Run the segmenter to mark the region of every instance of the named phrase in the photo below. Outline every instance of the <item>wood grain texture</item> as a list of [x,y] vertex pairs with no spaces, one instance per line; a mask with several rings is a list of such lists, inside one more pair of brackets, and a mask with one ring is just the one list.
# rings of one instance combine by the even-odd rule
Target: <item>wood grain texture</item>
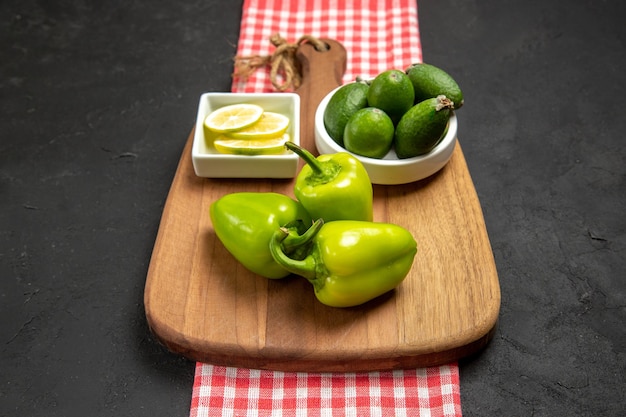
[[[375,220],[399,224],[412,232],[418,243],[418,252],[412,270],[399,288],[362,306],[341,309],[324,306],[316,300],[311,286],[305,279],[295,276],[280,280],[268,280],[246,270],[227,251],[216,237],[209,216],[209,205],[224,194],[242,191],[279,192],[293,197],[293,180],[205,179],[194,175],[191,159],[192,132],[184,149],[167,199],[147,276],[144,298],[146,315],[151,330],[168,349],[194,360],[230,366],[291,371],[363,371],[420,367],[447,363],[472,354],[485,347],[494,333],[500,306],[500,289],[494,261],[480,206],[460,145],[456,146],[451,160],[440,172],[422,181],[398,186],[374,186]],[[305,44],[300,48],[299,56],[303,66],[305,83],[298,91],[301,97],[301,139],[304,146],[314,152],[313,113],[322,97],[339,84],[345,67],[345,49],[329,40],[330,52],[322,53]]]

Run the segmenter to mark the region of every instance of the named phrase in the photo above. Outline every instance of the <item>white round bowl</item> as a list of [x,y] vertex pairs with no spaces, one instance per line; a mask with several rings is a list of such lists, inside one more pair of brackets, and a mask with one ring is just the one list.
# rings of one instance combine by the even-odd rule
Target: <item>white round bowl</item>
[[368,173],[373,184],[389,185],[406,184],[429,177],[445,166],[451,156],[457,141],[457,133],[458,125],[456,115],[452,113],[446,135],[432,151],[424,155],[403,159],[398,159],[393,148],[383,159],[376,159],[357,155],[348,151],[335,142],[326,131],[324,124],[324,113],[331,96],[341,87],[337,87],[323,98],[318,107],[315,114],[315,143],[319,154],[329,154],[341,152],[348,152],[361,161]]

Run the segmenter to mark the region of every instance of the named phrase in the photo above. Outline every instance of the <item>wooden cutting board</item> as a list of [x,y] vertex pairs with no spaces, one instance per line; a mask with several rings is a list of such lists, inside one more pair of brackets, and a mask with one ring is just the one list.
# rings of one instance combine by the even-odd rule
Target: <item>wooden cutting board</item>
[[[170,350],[193,360],[229,366],[290,371],[367,371],[432,366],[451,362],[475,353],[485,347],[493,335],[500,307],[500,291],[496,268],[481,209],[461,148],[458,144],[449,163],[438,173],[424,180],[397,186],[374,186],[374,221],[395,223],[410,230],[418,243],[418,253],[411,271],[399,288],[362,306],[344,309],[327,307],[316,301],[311,285],[304,279],[296,276],[280,280],[268,280],[246,270],[227,251],[215,235],[209,215],[209,205],[224,194],[242,191],[279,192],[293,197],[293,180],[208,179],[195,176],[191,159],[192,130],[182,154],[164,209],[147,276],[144,299],[148,323],[155,336]],[[313,119],[316,106],[327,93],[340,84],[345,68],[345,51],[340,44],[327,39],[330,50],[322,53],[306,43],[299,48],[298,55],[303,67],[304,85],[297,91],[301,98],[301,140],[303,145],[315,153]]]

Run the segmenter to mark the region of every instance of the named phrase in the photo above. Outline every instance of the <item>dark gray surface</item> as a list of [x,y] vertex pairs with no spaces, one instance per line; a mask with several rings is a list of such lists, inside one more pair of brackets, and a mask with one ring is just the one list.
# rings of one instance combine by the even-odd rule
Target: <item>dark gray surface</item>
[[435,4],[423,3],[421,18],[425,60],[449,67],[465,90],[466,104],[458,113],[460,120],[460,138],[482,205],[501,281],[502,301],[499,327],[492,344],[480,357],[461,365],[462,404],[466,415],[537,416],[626,416],[625,394],[626,384],[626,148],[624,144],[625,120],[620,103],[626,91],[624,68],[626,61],[626,26],[619,21],[626,15],[625,2],[492,1],[471,3],[455,1]]
[[[146,273],[162,209],[183,145],[194,121],[198,97],[204,91],[228,91],[240,17],[240,3],[211,0],[170,2],[55,2],[6,0],[0,4],[0,384],[0,416],[186,416],[189,411],[194,364],[168,353],[153,340],[146,326],[142,301]],[[484,212],[501,282],[502,304],[499,325],[493,341],[481,355],[461,363],[462,410],[466,416],[619,416],[625,414],[626,312],[626,184],[623,101],[626,60],[626,3],[619,1],[478,1],[420,1],[419,18],[425,61],[443,67],[453,74],[465,92],[466,106],[458,111],[461,142]]]

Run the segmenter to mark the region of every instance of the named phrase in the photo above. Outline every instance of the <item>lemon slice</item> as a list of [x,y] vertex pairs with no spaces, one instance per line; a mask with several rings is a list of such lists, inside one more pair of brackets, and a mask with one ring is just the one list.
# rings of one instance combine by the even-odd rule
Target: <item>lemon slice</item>
[[204,124],[210,130],[217,133],[224,133],[239,130],[247,127],[259,121],[264,112],[263,108],[257,105],[242,103],[222,107],[215,110],[208,115],[205,119]]
[[289,118],[279,113],[269,112],[264,112],[260,119],[252,125],[239,130],[226,133],[230,137],[240,139],[265,139],[279,137],[285,133],[289,125]]
[[285,143],[290,140],[290,135],[286,133],[279,137],[267,139],[233,139],[223,135],[219,137],[214,141],[214,145],[218,152],[226,154],[245,155],[271,155],[285,153]]

